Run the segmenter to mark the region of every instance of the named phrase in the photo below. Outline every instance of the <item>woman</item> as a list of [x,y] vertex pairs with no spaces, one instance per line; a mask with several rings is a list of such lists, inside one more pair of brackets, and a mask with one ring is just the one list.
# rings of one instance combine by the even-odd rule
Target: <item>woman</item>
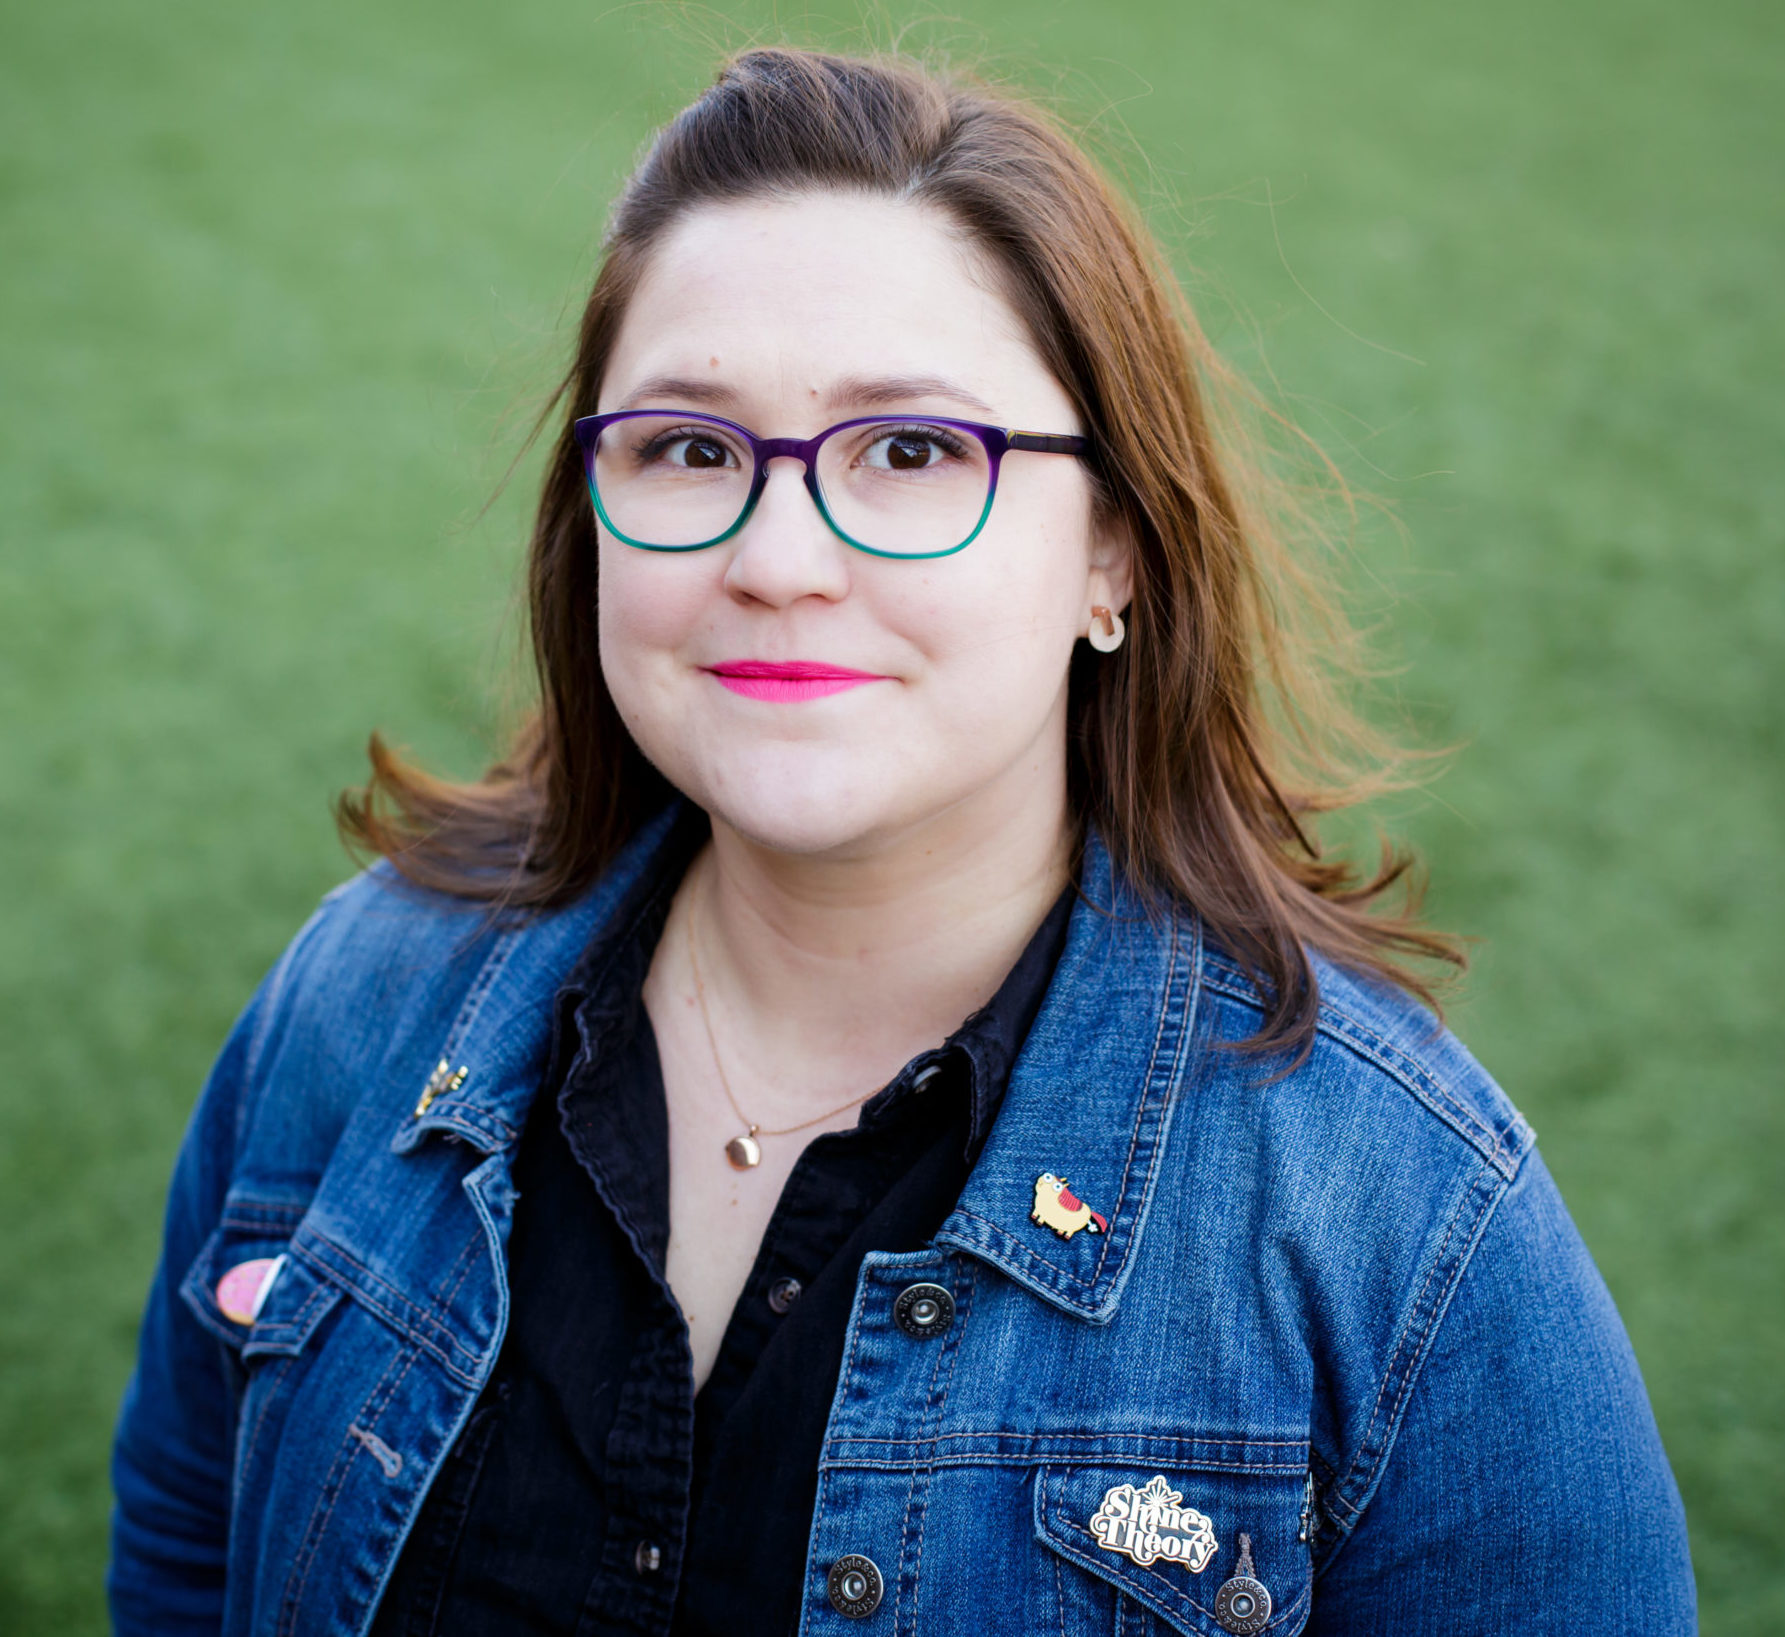
[[375,746],[372,788],[342,808],[348,834],[387,860],[330,897],[262,987],[225,1049],[187,1137],[118,1446],[113,1610],[123,1632],[342,1633],[957,1631],[974,1633],[1688,1631],[1694,1614],[1680,1506],[1622,1328],[1514,1109],[1433,1018],[1404,962],[1451,946],[1379,904],[1397,869],[1365,881],[1317,855],[1302,816],[1354,793],[1328,776],[1341,730],[1282,614],[1296,584],[1222,471],[1196,381],[1212,362],[1174,306],[1139,230],[1076,148],[1032,108],[901,65],[753,50],[661,134],[619,203],[564,390],[530,560],[540,710],[507,760],[469,789],[432,782]]

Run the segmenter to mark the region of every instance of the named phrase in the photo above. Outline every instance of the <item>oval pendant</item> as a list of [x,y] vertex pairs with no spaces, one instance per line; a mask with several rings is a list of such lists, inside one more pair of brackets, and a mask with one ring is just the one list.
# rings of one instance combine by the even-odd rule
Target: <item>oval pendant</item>
[[732,1138],[726,1145],[726,1156],[735,1169],[744,1170],[756,1167],[761,1161],[761,1148],[753,1136],[746,1134]]

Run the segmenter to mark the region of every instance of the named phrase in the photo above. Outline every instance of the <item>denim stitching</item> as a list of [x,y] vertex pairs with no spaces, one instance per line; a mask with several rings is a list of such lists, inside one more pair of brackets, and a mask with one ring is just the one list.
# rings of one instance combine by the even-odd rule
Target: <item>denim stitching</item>
[[[932,1425],[942,1414],[960,1351],[958,1339],[951,1338],[954,1344],[945,1346],[947,1379],[938,1385],[936,1378],[942,1374],[944,1359],[939,1356],[932,1372],[932,1406],[925,1420]],[[933,1479],[934,1467],[924,1467],[926,1486],[925,1505],[919,1526],[916,1557],[913,1570],[913,1611],[914,1621],[920,1597],[922,1564],[926,1537],[929,1499],[928,1486]],[[971,1312],[975,1286],[972,1266],[961,1262],[962,1290],[957,1315],[957,1338],[963,1334]]]
[[[1134,1150],[1143,1121],[1152,1115],[1154,1155],[1145,1179],[1139,1214],[1143,1214],[1156,1182],[1158,1151],[1163,1139],[1161,1131],[1174,1091],[1182,1077],[1187,1042],[1194,1036],[1194,1016],[1198,986],[1196,980],[1197,955],[1200,939],[1193,927],[1193,942],[1186,953],[1179,938],[1179,919],[1174,912],[1171,925],[1171,952],[1166,981],[1166,993],[1146,1079],[1146,1090],[1131,1139],[1129,1168],[1125,1168],[1115,1210],[1119,1214],[1126,1200]],[[1168,1026],[1176,1028],[1171,1064],[1154,1109],[1153,1091],[1160,1051]],[[1124,1240],[1123,1258],[1124,1262],[1138,1235],[1139,1223],[1137,1219]],[[1106,1244],[1101,1250],[1093,1279],[1100,1278],[1111,1247]],[[1177,1002],[1180,961],[1188,955],[1183,980],[1183,999]]]
[[[1001,1225],[957,1204],[955,1215],[989,1229],[991,1237],[1009,1248],[1009,1253],[1033,1269],[1044,1270],[1057,1277],[1044,1283],[1066,1282],[1082,1290],[1094,1289],[1094,1280],[1088,1281],[1060,1267],[1019,1242]],[[1086,1305],[1068,1296],[1082,1311]]]
[[[1419,1375],[1427,1343],[1447,1308],[1445,1300],[1435,1298],[1426,1312],[1417,1341],[1409,1351],[1404,1330],[1379,1388],[1371,1419],[1346,1479],[1361,1473],[1373,1474],[1384,1458],[1384,1453],[1375,1454],[1364,1466],[1365,1457],[1374,1436],[1383,1396],[1405,1355],[1406,1363],[1386,1425],[1397,1425],[1408,1395]],[[1477,1239],[1482,1219],[1499,1197],[1503,1186],[1481,1189],[1479,1180],[1473,1190],[1481,1193],[1464,1245],[1472,1245]],[[1455,1215],[1416,1304],[1416,1314],[1442,1262],[1468,1202],[1467,1195]],[[1345,1508],[1354,1524],[1364,1509],[1345,1496],[1343,1483],[1333,1488],[1329,1496]],[[1460,1252],[1445,1284],[1444,1295],[1448,1295],[1465,1273],[1470,1256]]]
[[483,1005],[519,943],[522,928],[498,935],[496,942],[474,980],[457,1017],[449,1030],[440,1055],[449,1060],[459,1054],[459,1049],[476,1024]]
[[265,1201],[243,1198],[226,1201],[218,1222],[218,1229],[255,1232],[268,1228],[278,1229],[297,1225],[309,1208],[307,1202]]
[[[301,1570],[295,1561],[293,1568],[294,1584],[288,1581],[285,1607],[282,1611],[281,1637],[296,1629],[284,1623],[288,1616],[294,1616],[334,1510],[346,1488],[352,1460],[361,1445],[350,1435],[340,1446],[325,1487],[328,1502],[319,1515],[314,1512],[300,1555],[303,1559]],[[417,1354],[411,1352],[393,1361],[392,1367],[402,1364],[393,1380],[389,1369],[367,1402],[368,1408],[375,1403],[377,1408],[369,1418],[374,1426],[414,1364]],[[332,1493],[327,1487],[332,1482]]]
[[[1129,1194],[1142,1130],[1151,1115],[1156,1125],[1170,1105],[1172,1089],[1182,1077],[1182,1066],[1194,1032],[1194,1014],[1200,986],[1194,945],[1182,980],[1183,1002],[1173,1004],[1180,981],[1181,945],[1175,916],[1172,928],[1172,954],[1154,1040],[1144,1080],[1145,1089],[1133,1123],[1112,1218],[1119,1220]],[[1106,1261],[1116,1253],[1113,1233],[1102,1245],[1089,1279],[1080,1277],[1014,1239],[1002,1226],[958,1204],[955,1215],[986,1228],[992,1241],[1037,1276],[1042,1283],[1081,1312],[1095,1311],[1098,1304],[1088,1299],[1104,1278]],[[1169,1027],[1178,1026],[1164,1092],[1156,1101],[1153,1092],[1158,1076],[1162,1042]],[[1132,1248],[1138,1227],[1127,1229],[1122,1236],[1120,1257],[1110,1277],[1118,1275]],[[1144,1210],[1155,1180],[1156,1166],[1149,1169],[1141,1203]],[[1156,1151],[1160,1140],[1156,1130],[1153,1139]],[[1071,1292],[1084,1292],[1084,1300]]]
[[[900,1630],[899,1617],[904,1598],[905,1566],[910,1554],[910,1547],[913,1513],[916,1508],[919,1468],[913,1467],[910,1472],[907,1488],[907,1498],[903,1513],[898,1564],[895,1570],[896,1584],[892,1614],[893,1630],[895,1634]],[[913,1586],[913,1611],[915,1611],[916,1591]]]
[[450,1309],[472,1268],[481,1258],[481,1253],[488,1247],[479,1222],[480,1232],[468,1238],[460,1253],[456,1276],[434,1304],[444,1318],[450,1316]]
[[[326,1506],[319,1495],[320,1512],[314,1511],[288,1580],[282,1604],[277,1637],[294,1637],[296,1612],[333,1513],[347,1486],[350,1464],[362,1446],[350,1432],[339,1447],[323,1485],[322,1496],[326,1496]],[[395,1358],[365,1403],[371,1414],[363,1417],[375,1426],[419,1356],[413,1349]]]
[[[1204,1607],[1186,1588],[1162,1582],[1155,1593],[1162,1601],[1188,1605],[1196,1614],[1208,1619],[1214,1618],[1213,1609]],[[1056,1513],[1057,1527],[1063,1537],[1081,1536],[1085,1544],[1079,1548],[1089,1556],[1092,1551],[1101,1549],[1087,1531],[1067,1514],[1062,1506]],[[1298,1615],[1311,1593],[1311,1585],[1303,1585],[1293,1604],[1277,1613],[1263,1631],[1271,1631]]]
[[[1396,1341],[1373,1402],[1371,1418],[1360,1440],[1356,1459],[1362,1458],[1372,1445],[1381,1415],[1383,1399],[1408,1350],[1408,1333],[1416,1322],[1420,1325],[1419,1338],[1413,1349],[1415,1353],[1423,1343],[1438,1305],[1435,1301],[1428,1306],[1427,1297],[1433,1282],[1445,1267],[1450,1246],[1470,1197],[1466,1192],[1446,1229],[1445,1236],[1431,1262],[1407,1321]],[[1355,1515],[1357,1510],[1341,1492],[1338,1499]]]
[[[914,1465],[925,1469],[1034,1466],[1039,1462],[1067,1465],[1109,1465],[1119,1457],[1112,1454],[1101,1459],[1028,1455],[990,1455],[979,1453],[964,1455],[939,1455],[916,1460],[845,1454],[825,1458],[821,1463],[822,1470],[899,1473],[911,1470]],[[1146,1464],[1179,1466],[1194,1472],[1264,1478],[1295,1478],[1306,1469],[1295,1465],[1268,1466],[1225,1463],[1154,1460]]]
[[802,1578],[801,1616],[798,1629],[803,1630],[807,1624],[804,1607],[807,1596],[815,1596],[816,1589],[812,1583],[813,1576],[819,1572],[817,1557],[820,1547],[818,1520],[825,1516],[827,1492],[831,1485],[831,1476],[821,1468],[819,1485],[814,1507],[814,1526],[808,1538],[808,1547],[805,1572]]
[[245,1350],[248,1343],[254,1340],[256,1331],[261,1332],[260,1339],[267,1344],[267,1349],[290,1347],[301,1348],[309,1333],[343,1293],[342,1287],[327,1278],[318,1276],[316,1285],[291,1318],[283,1321],[256,1322],[243,1339]]
[[[1431,1313],[1426,1309],[1426,1299],[1433,1280],[1444,1265],[1449,1247],[1468,1200],[1466,1193],[1446,1229],[1444,1238],[1428,1269],[1405,1325],[1397,1336],[1372,1404],[1372,1415],[1360,1439],[1351,1464],[1351,1472],[1355,1472],[1370,1447],[1381,1412],[1382,1401],[1407,1349],[1407,1331],[1423,1318],[1428,1327]],[[1333,1487],[1331,1496],[1355,1518],[1359,1511],[1344,1493],[1342,1483]],[[1421,1340],[1426,1331],[1422,1325]]]
[[[1521,1118],[1515,1120],[1504,1135],[1473,1112],[1423,1066],[1336,1003],[1323,997],[1316,1031],[1372,1062],[1418,1099],[1443,1105],[1432,1110],[1444,1118],[1447,1112],[1454,1116],[1461,1136],[1510,1177],[1529,1142],[1508,1140],[1516,1136],[1523,1140],[1530,1129]],[[1246,986],[1242,975],[1231,968],[1211,962],[1212,969],[1205,978],[1208,986],[1254,1010],[1262,1010],[1256,992]]]
[[[408,1320],[396,1311],[387,1311],[370,1291],[353,1286],[354,1298],[377,1314],[408,1340],[426,1351],[463,1382],[475,1386],[479,1356],[460,1346],[454,1331],[411,1300],[399,1289],[375,1273],[350,1252],[323,1234],[313,1231],[311,1237],[315,1245],[326,1249],[358,1272],[398,1307],[415,1316]],[[471,1368],[458,1362],[461,1353],[472,1361]],[[444,1348],[436,1336],[445,1337]]]
[[[321,1529],[334,1505],[332,1490],[338,1491],[339,1483],[359,1446],[349,1437],[344,1437],[319,1487],[317,1503],[313,1509],[295,1555],[281,1598],[275,1637],[288,1637],[293,1631],[296,1608],[320,1539]],[[399,1360],[393,1358],[373,1389],[373,1397],[382,1390]],[[318,1519],[325,1495],[328,1499],[327,1508]]]
[[1487,1124],[1419,1063],[1357,1019],[1335,1006],[1330,1036],[1360,1052],[1416,1090],[1423,1089],[1480,1139],[1474,1146],[1487,1148],[1486,1156],[1499,1167],[1503,1159],[1510,1159],[1510,1151],[1497,1130]]
[[268,1382],[246,1432],[246,1442],[238,1442],[232,1493],[232,1507],[255,1451],[260,1433],[283,1379],[296,1363],[295,1356],[288,1355],[275,1358],[256,1373]]
[[1305,1452],[1308,1447],[1306,1439],[1269,1440],[1252,1438],[1222,1439],[1184,1438],[1158,1434],[1078,1431],[1034,1434],[1015,1434],[1003,1429],[985,1429],[934,1434],[930,1437],[877,1438],[867,1436],[839,1439],[840,1443],[911,1445],[958,1440],[1013,1437],[1023,1440],[1023,1447],[1032,1447],[1037,1440],[1082,1442],[1094,1444],[1112,1441],[1142,1441],[1152,1446],[1185,1444],[1222,1446],[1231,1443],[1246,1448],[1277,1448]]
[[[856,1358],[860,1347],[862,1326],[858,1317],[850,1336],[849,1351],[839,1378],[839,1382],[848,1383],[852,1382]],[[865,1299],[862,1306],[865,1317]]]
[[[1172,1001],[1176,987],[1178,944],[1177,917],[1172,918],[1170,953],[1164,986],[1164,994],[1143,1086],[1143,1092],[1136,1114],[1117,1198],[1111,1213],[1114,1220],[1125,1221],[1121,1213],[1125,1202],[1141,1130],[1151,1109],[1161,1045],[1174,1012]],[[1111,1250],[1107,1238],[1099,1252],[1090,1283],[1093,1288],[1101,1278]],[[1133,1227],[1124,1227],[1124,1245],[1131,1243],[1134,1233]]]

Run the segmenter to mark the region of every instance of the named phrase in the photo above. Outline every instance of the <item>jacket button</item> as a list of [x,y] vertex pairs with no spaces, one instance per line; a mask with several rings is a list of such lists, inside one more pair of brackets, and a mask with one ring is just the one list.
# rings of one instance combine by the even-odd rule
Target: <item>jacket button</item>
[[657,1572],[661,1566],[661,1553],[659,1547],[653,1543],[640,1541],[635,1547],[634,1558],[635,1571],[642,1576]]
[[930,1339],[942,1335],[952,1324],[955,1314],[955,1302],[950,1292],[943,1286],[928,1282],[909,1285],[897,1297],[894,1306],[894,1322],[907,1335],[920,1340]]
[[1224,1629],[1236,1637],[1256,1637],[1270,1621],[1273,1601],[1267,1588],[1255,1576],[1250,1536],[1243,1532],[1238,1535],[1240,1554],[1235,1573],[1219,1587],[1214,1604],[1216,1619]]
[[848,1619],[863,1619],[874,1613],[882,1601],[884,1587],[880,1570],[872,1560],[859,1554],[847,1554],[831,1564],[827,1579],[827,1591],[831,1605]]
[[767,1293],[767,1302],[773,1312],[780,1316],[788,1313],[797,1302],[802,1294],[802,1285],[798,1280],[789,1276],[784,1276],[774,1281]]

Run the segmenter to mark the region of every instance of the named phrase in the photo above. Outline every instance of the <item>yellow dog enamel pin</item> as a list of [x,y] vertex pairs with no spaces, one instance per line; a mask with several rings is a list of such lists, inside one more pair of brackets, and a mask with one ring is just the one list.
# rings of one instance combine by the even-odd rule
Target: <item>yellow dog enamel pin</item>
[[1078,1232],[1106,1233],[1108,1228],[1107,1219],[1083,1203],[1069,1190],[1066,1177],[1050,1173],[1044,1173],[1036,1179],[1031,1219],[1037,1225],[1051,1229],[1067,1242]]

